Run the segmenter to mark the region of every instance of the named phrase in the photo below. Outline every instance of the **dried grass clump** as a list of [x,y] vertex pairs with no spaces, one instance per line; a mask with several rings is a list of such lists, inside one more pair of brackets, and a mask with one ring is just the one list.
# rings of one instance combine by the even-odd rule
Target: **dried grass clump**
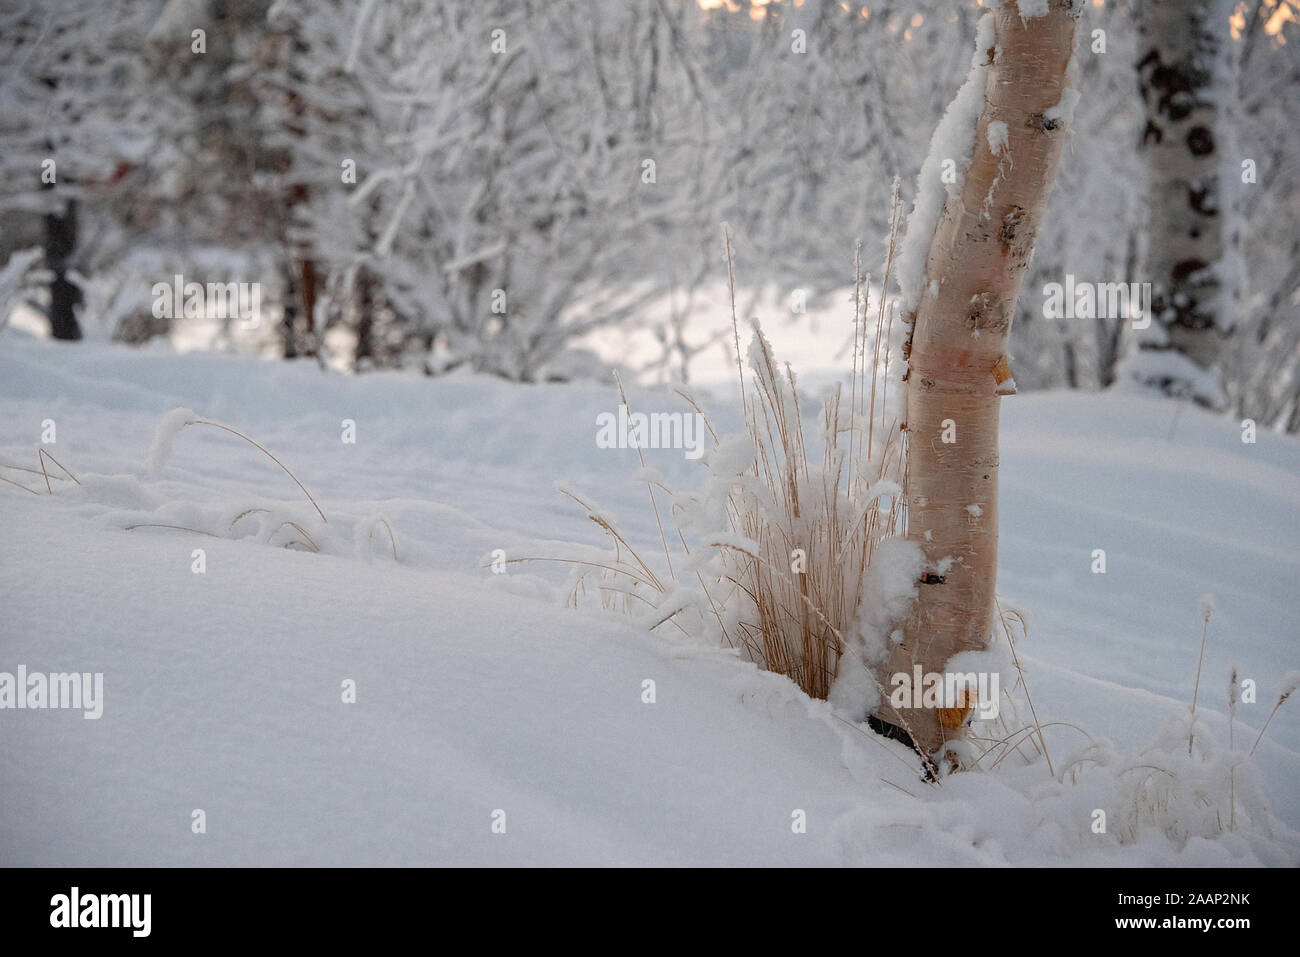
[[903,461],[901,435],[895,423],[876,437],[873,411],[861,409],[861,399],[876,400],[877,368],[886,358],[885,301],[879,304],[869,380],[865,315],[868,300],[859,277],[855,296],[854,367],[847,410],[841,388],[828,395],[821,414],[821,460],[810,461],[795,376],[787,364],[782,375],[766,340],[756,326],[748,354],[753,387],[744,398],[746,430],[754,449],[754,460],[729,498],[732,529],[752,546],[721,543],[733,556],[733,580],[751,600],[752,612],[739,620],[737,635],[750,657],[768,670],[787,675],[812,697],[827,697],[858,612],[863,579],[878,543],[899,533],[902,517],[901,480]]
[[[228,520],[214,524],[215,531],[175,523],[145,522],[124,526],[127,531],[142,528],[165,528],[219,538],[235,537],[240,522],[252,514],[265,516],[257,533],[264,543],[287,549],[319,554],[325,539],[316,537],[329,529],[318,530],[314,536],[301,521],[283,518],[270,509],[258,506],[242,508]],[[297,486],[310,503],[324,526],[329,524],[318,502],[297,477],[280,459],[260,443],[232,427],[203,418],[188,408],[177,408],[166,414],[158,423],[149,456],[149,467],[155,474],[160,471],[170,455],[173,441],[180,432],[191,426],[207,426],[227,432],[254,447],[278,466]],[[394,561],[398,561],[398,549],[394,529],[384,517],[376,515],[353,528],[361,549],[360,536],[365,535],[365,547],[373,549],[377,528],[381,525],[387,537]]]
[[[869,276],[864,279],[856,253],[852,375],[848,391],[838,385],[825,396],[815,443],[806,436],[795,375],[787,364],[782,370],[756,322],[748,352],[742,355],[730,234],[725,239],[738,379],[745,422],[744,435],[720,439],[699,404],[684,391],[677,391],[703,418],[713,438],[713,450],[702,459],[711,474],[702,493],[675,493],[640,460],[660,536],[664,567],[636,550],[614,520],[591,501],[564,487],[560,490],[585,509],[613,546],[613,554],[515,557],[510,562],[551,561],[574,567],[567,589],[571,605],[594,589],[603,608],[617,607],[645,617],[651,629],[670,622],[689,638],[711,633],[765,669],[788,676],[812,697],[827,698],[858,616],[864,578],[878,544],[903,533],[903,442],[897,419],[885,420],[892,309],[883,294],[874,306],[874,337],[871,333]],[[896,196],[882,289],[888,288],[901,215]],[[673,545],[660,506],[660,495],[668,505]],[[620,402],[629,406],[620,382]]]
[[[1272,840],[1272,820],[1254,753],[1276,713],[1300,685],[1300,673],[1289,672],[1282,677],[1275,702],[1248,752],[1235,746],[1235,725],[1240,698],[1239,669],[1231,667],[1227,689],[1228,747],[1224,750],[1199,720],[1198,699],[1209,623],[1213,614],[1213,605],[1206,595],[1201,600],[1202,635],[1192,702],[1187,713],[1169,716],[1150,744],[1132,753],[1121,753],[1109,741],[1089,738],[1089,743],[1062,763],[1053,777],[1074,792],[1076,811],[1071,817],[1077,827],[1091,818],[1090,806],[1106,810],[1110,816],[1107,833],[1121,846],[1139,842],[1147,831],[1158,834],[1180,849],[1192,839],[1215,840],[1233,832]],[[1004,751],[993,766],[1010,753]],[[1091,832],[1085,839],[1095,840],[1097,835]]]

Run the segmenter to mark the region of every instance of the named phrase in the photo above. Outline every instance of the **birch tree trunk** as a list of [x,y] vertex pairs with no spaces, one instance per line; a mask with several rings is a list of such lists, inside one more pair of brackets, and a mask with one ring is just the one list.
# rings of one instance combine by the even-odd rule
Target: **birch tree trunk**
[[[957,143],[970,143],[969,164],[956,184],[948,187],[930,233],[924,269],[911,296],[904,287],[904,305],[911,327],[906,347],[908,537],[920,543],[927,565],[910,615],[877,678],[888,693],[895,674],[942,673],[953,654],[986,648],[992,626],[997,556],[998,415],[1001,395],[1015,392],[1004,354],[1022,278],[1027,268],[1077,94],[1069,78],[1080,0],[1045,0],[1029,3],[1004,0],[982,22],[971,76],[935,135],[928,172],[944,169],[942,152]],[[907,732],[919,750],[931,756],[948,740],[961,735],[970,708],[894,707],[886,700],[875,717]],[[907,230],[926,229],[921,197]],[[945,187],[925,182],[926,168],[917,192]]]
[[1139,342],[1140,357],[1131,367],[1137,379],[1173,395],[1188,396],[1211,408],[1224,405],[1218,362],[1232,331],[1240,265],[1237,253],[1240,238],[1228,185],[1236,171],[1226,169],[1227,107],[1235,99],[1236,47],[1228,35],[1231,0],[1142,0],[1139,23],[1141,40],[1138,81],[1146,113],[1140,150],[1145,154],[1148,174],[1148,268],[1152,284],[1152,329]]

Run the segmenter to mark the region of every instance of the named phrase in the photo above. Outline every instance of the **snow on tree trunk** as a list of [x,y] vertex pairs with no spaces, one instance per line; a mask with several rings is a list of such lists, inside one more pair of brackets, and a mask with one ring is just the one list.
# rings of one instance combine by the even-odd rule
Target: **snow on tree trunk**
[[1210,408],[1224,405],[1218,361],[1233,328],[1238,286],[1240,230],[1236,223],[1225,148],[1228,142],[1226,108],[1234,99],[1237,45],[1229,39],[1228,24],[1233,4],[1227,0],[1143,0],[1140,15],[1139,87],[1146,109],[1141,145],[1148,171],[1148,268],[1152,284],[1152,326],[1139,343],[1139,354],[1128,368],[1131,376],[1172,395],[1189,396]]
[[[980,22],[971,73],[937,129],[922,171],[899,267],[904,316],[910,323],[906,357],[908,537],[921,544],[927,563],[910,616],[877,677],[888,695],[896,674],[941,673],[954,654],[986,648],[992,624],[997,554],[998,415],[1001,394],[1015,393],[1004,354],[1022,278],[1027,266],[1076,100],[1070,70],[1079,0],[1005,0]],[[907,731],[920,750],[932,755],[946,740],[960,735],[969,708],[894,707],[886,697],[875,717]]]

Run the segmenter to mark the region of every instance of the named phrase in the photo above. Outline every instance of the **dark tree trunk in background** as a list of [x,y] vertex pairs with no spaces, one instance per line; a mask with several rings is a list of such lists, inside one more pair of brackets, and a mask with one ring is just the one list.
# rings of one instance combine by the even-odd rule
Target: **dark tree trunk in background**
[[1166,354],[1143,359],[1134,365],[1137,379],[1173,395],[1186,396],[1212,408],[1222,406],[1219,363],[1234,326],[1240,236],[1232,214],[1235,191],[1224,191],[1237,179],[1226,114],[1235,92],[1236,51],[1228,30],[1231,0],[1144,0],[1141,6],[1138,85],[1146,109],[1141,148],[1148,169],[1147,267],[1152,285],[1152,326],[1138,342],[1141,352]]
[[[1125,321],[1122,317],[1108,316],[1100,316],[1095,319],[1096,337],[1098,382],[1101,388],[1108,388],[1116,382],[1122,355],[1122,338]],[[1130,232],[1127,240],[1122,275],[1126,277],[1137,277],[1139,268],[1138,253],[1139,245],[1137,232]]]
[[[292,269],[297,287],[298,301],[301,307],[303,324],[300,353],[296,347],[292,356],[286,350],[286,358],[291,358],[297,355],[316,356],[315,307],[319,291],[319,281],[314,255],[309,242],[295,241],[290,248],[293,261]],[[290,192],[288,211],[288,219],[293,222],[296,208],[307,205],[310,195],[307,186],[295,183]],[[289,126],[291,132],[301,136],[301,131]]]
[[48,213],[45,218],[45,265],[54,274],[51,282],[49,316],[52,337],[61,340],[80,340],[82,335],[74,308],[82,302],[81,290],[67,278],[67,271],[77,243],[77,213],[75,200],[70,200],[61,212]]
[[299,281],[306,329],[307,355],[315,355],[316,349],[315,308],[319,291],[319,277],[314,259],[305,258],[298,261]]
[[354,370],[360,371],[363,361],[374,362],[374,310],[373,279],[368,271],[363,267],[358,270],[356,292],[358,307],[357,339],[354,354]]
[[[288,251],[291,261],[289,268],[301,313],[303,327],[300,342],[289,342],[295,335],[295,329],[291,324],[286,332],[285,358],[295,358],[300,355],[315,356],[317,351],[315,331],[315,306],[319,290],[319,284],[314,253],[309,240],[293,239],[288,244]],[[299,182],[291,186],[286,197],[285,220],[289,224],[296,221],[298,209],[308,206],[311,192],[306,184]],[[291,116],[300,116],[306,105],[296,93],[289,92],[286,105]],[[293,121],[285,124],[286,131],[295,138],[305,137],[305,130]],[[293,161],[287,153],[281,160],[286,170]],[[286,289],[286,300],[295,295],[293,290]]]
[[283,358],[288,359],[296,359],[299,355],[296,332],[297,318],[300,302],[295,271],[290,263],[282,263],[282,274],[283,278],[281,336],[283,348]]

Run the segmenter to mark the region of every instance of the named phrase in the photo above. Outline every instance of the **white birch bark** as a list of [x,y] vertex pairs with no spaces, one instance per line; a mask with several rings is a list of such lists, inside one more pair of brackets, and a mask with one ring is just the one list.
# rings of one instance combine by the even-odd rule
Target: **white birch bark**
[[[948,191],[930,235],[920,287],[903,301],[912,307],[906,380],[908,536],[920,543],[928,563],[900,644],[894,646],[878,677],[888,692],[897,673],[941,673],[953,654],[986,648],[992,624],[997,558],[998,417],[1001,397],[1009,388],[1004,353],[1021,283],[1029,261],[1077,95],[1069,81],[1079,0],[1039,0],[1030,4],[1003,0],[991,14],[992,31],[983,25],[973,76],[983,75],[982,104],[976,101],[969,163],[959,184]],[[931,755],[947,740],[960,735],[969,709],[895,708],[885,702],[876,717],[907,731],[919,749]],[[914,212],[908,229],[923,228],[928,224]],[[938,187],[923,181],[920,191]]]

